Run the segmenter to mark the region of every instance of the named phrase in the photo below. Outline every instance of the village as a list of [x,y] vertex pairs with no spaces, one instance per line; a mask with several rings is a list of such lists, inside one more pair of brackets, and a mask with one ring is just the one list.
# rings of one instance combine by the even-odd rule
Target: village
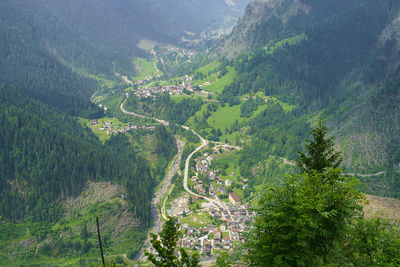
[[[186,76],[182,77],[178,84],[172,85],[147,87],[139,88],[134,91],[134,95],[141,98],[155,98],[162,94],[167,93],[170,95],[174,95],[178,96],[185,92],[192,92],[194,91],[194,87],[192,81],[192,77],[186,75]],[[140,85],[140,82],[136,84]]]
[[[108,136],[109,135],[121,133],[125,133],[132,130],[148,130],[153,131],[155,130],[155,126],[142,126],[134,125],[134,124],[130,122],[126,125],[122,126],[120,126],[116,129],[114,129],[114,125],[110,122],[106,121],[98,130],[99,131],[107,131]],[[91,126],[95,126],[100,124],[99,123],[98,120],[92,120],[91,125]]]
[[[190,178],[193,190],[202,196],[187,196],[186,198],[176,199],[168,213],[173,216],[176,216],[180,220],[183,236],[178,242],[178,246],[189,249],[193,249],[197,250],[201,253],[210,256],[216,254],[222,250],[231,251],[236,244],[244,241],[244,234],[255,216],[255,212],[250,209],[248,204],[244,203],[236,193],[229,191],[233,182],[228,179],[222,180],[219,175],[219,170],[210,170],[212,160],[216,158],[216,154],[211,154],[205,153],[195,160],[195,167],[190,168],[195,174]],[[187,222],[187,216],[196,214],[203,214],[210,219],[203,221],[208,223],[201,227],[195,227]],[[189,208],[189,204],[198,201],[202,201],[206,197],[214,198],[223,203],[224,208],[214,203],[203,201],[200,208],[194,211]],[[248,187],[246,179],[242,179],[242,188]],[[224,202],[218,198],[223,196],[226,197]]]

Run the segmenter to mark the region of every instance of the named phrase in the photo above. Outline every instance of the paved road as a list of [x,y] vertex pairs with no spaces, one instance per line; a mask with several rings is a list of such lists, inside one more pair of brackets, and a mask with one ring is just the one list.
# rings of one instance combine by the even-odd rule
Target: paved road
[[126,97],[122,103],[121,102],[120,108],[123,113],[134,116],[141,118],[152,120],[154,120],[166,126],[170,125],[169,124],[169,122],[155,118],[138,114],[133,112],[127,111],[124,109],[124,105],[129,96],[129,93],[126,93]]
[[215,198],[217,199],[212,199],[208,197],[198,194],[192,191],[188,186],[188,175],[190,163],[190,161],[193,155],[208,145],[208,141],[199,135],[198,133],[186,126],[182,126],[185,130],[189,130],[199,137],[201,141],[201,145],[194,150],[186,159],[185,164],[184,177],[184,181],[183,185],[185,190],[190,194],[199,197],[201,197],[212,203],[213,203],[218,206],[225,210],[230,214],[230,212],[226,204],[217,197]]
[[[193,155],[208,145],[208,141],[205,139],[192,129],[186,126],[181,125],[182,128],[188,131],[191,131],[201,139],[201,145],[194,150],[188,157],[185,162],[184,181],[183,185],[185,190],[190,194],[198,197],[202,197],[208,201],[215,204],[230,213],[228,208],[225,203],[218,198],[214,199],[209,198],[196,193],[189,189],[188,184],[188,176],[189,164],[191,159]],[[120,108],[123,113],[138,117],[147,119],[154,120],[167,126],[169,122],[155,118],[142,115],[133,112],[127,111],[123,107],[130,94],[126,93],[126,97],[122,103],[121,102]],[[238,147],[230,146],[230,145],[218,142],[214,142],[221,146],[225,146],[237,149],[241,149]],[[161,199],[162,194],[159,198]]]
[[[161,222],[157,210],[157,206],[160,202],[162,197],[165,193],[170,184],[172,178],[179,168],[180,163],[184,145],[185,144],[183,141],[177,140],[178,151],[178,155],[175,159],[168,172],[160,188],[157,192],[152,200],[151,205],[151,211],[154,224],[152,231],[153,233],[157,233],[161,231]],[[199,135],[198,133],[186,126],[181,125],[182,128],[188,131],[192,131],[196,135],[198,136],[201,141],[201,145],[198,147],[187,157],[185,162],[184,179],[183,185],[185,190],[190,194],[199,197],[201,197],[225,210],[230,214],[230,212],[226,204],[217,197],[213,199],[198,194],[189,189],[188,184],[188,176],[190,161],[193,155],[208,145],[208,141]],[[142,115],[132,112],[128,111],[124,109],[124,105],[130,94],[126,93],[126,97],[120,106],[121,111],[126,114],[146,119],[154,120],[168,127],[169,122],[155,118]],[[136,257],[135,261],[139,261],[144,259],[144,249],[149,249],[151,245],[150,242],[150,237],[148,237],[144,244],[144,248],[140,251]],[[240,149],[240,148],[221,143],[218,143],[218,145],[223,146],[228,146],[236,149]]]

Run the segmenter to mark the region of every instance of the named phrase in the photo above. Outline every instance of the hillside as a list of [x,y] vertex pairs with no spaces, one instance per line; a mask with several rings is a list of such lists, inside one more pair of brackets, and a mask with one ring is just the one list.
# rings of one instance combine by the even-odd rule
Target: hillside
[[3,38],[0,42],[0,68],[1,72],[0,83],[21,91],[25,94],[75,115],[93,116],[100,111],[93,106],[87,111],[89,97],[102,86],[104,79],[116,79],[113,73],[121,73],[125,75],[133,75],[137,74],[133,60],[137,57],[149,57],[148,52],[143,50],[143,44],[171,43],[176,44],[188,33],[198,34],[212,25],[219,24],[229,17],[235,18],[241,15],[241,8],[246,1],[237,1],[237,5],[232,6],[221,0],[203,5],[202,1],[154,1],[132,0],[104,1],[51,1],[36,0],[32,1],[1,1],[0,27]]
[[378,217],[387,219],[393,222],[398,222],[400,219],[400,201],[397,199],[381,197],[370,195],[366,196],[367,203],[364,207],[365,216],[370,218],[374,217]]
[[[4,249],[0,256],[0,265],[40,262],[52,262],[60,264],[76,262],[81,258],[83,262],[92,258],[95,251],[94,217],[100,215],[106,241],[106,246],[117,255],[126,254],[132,259],[142,243],[147,229],[151,223],[150,203],[155,187],[162,177],[169,162],[176,152],[176,145],[172,136],[165,128],[157,128],[153,131],[130,133],[109,136],[107,141],[102,143],[89,128],[84,128],[77,119],[37,101],[28,98],[5,88],[1,88],[0,101],[2,131],[0,135],[0,140],[3,145],[0,150],[0,230],[2,234],[0,244]],[[82,225],[87,225],[89,239],[81,235]]]
[[[124,86],[117,74],[133,76],[141,71],[134,62],[153,60],[146,49],[155,45],[178,44],[182,37],[197,36],[203,31],[218,24],[231,24],[241,13],[242,7],[248,1],[210,1],[205,6],[203,1],[146,1],[142,0],[48,1],[43,0],[25,1],[7,1],[0,2],[0,102],[2,131],[0,138],[3,145],[0,150],[0,209],[1,245],[0,265],[46,263],[58,265],[69,264],[91,264],[95,241],[93,218],[98,215],[104,223],[105,245],[113,248],[112,252],[127,259],[135,256],[151,223],[150,201],[155,187],[163,176],[170,160],[176,152],[176,143],[169,129],[155,127],[151,124],[148,130],[118,134],[108,134],[89,127],[93,119],[100,119],[104,124],[115,121],[125,128],[131,120],[110,107],[107,112],[90,101],[91,96],[98,91],[111,92]],[[87,199],[94,195],[103,193],[99,198]],[[110,196],[105,188],[109,188],[114,193]],[[81,233],[86,227],[90,234]],[[121,254],[123,248],[129,250]],[[140,126],[146,122],[139,121]]]
[[[0,23],[2,24],[3,36],[7,33],[19,39],[6,39],[5,45],[9,45],[26,37],[25,43],[41,51],[40,57],[48,54],[69,67],[75,68],[94,74],[112,74],[116,72],[130,74],[134,71],[132,67],[132,59],[137,56],[146,56],[146,51],[141,50],[138,46],[141,40],[147,40],[164,43],[177,43],[187,33],[199,34],[204,30],[216,24],[222,24],[227,17],[235,18],[241,15],[242,7],[248,2],[244,0],[236,1],[236,5],[230,6],[224,0],[203,2],[195,0],[187,1],[128,0],[106,1],[102,0],[92,1],[53,1],[36,0],[28,2],[18,1],[2,1],[1,8]],[[21,53],[16,53],[17,57]]]
[[[273,96],[296,107],[287,118],[292,121],[302,118],[312,125],[320,118],[325,120],[337,139],[337,147],[343,152],[344,160],[342,167],[355,173],[368,174],[388,170],[384,175],[373,175],[362,178],[366,183],[368,192],[398,197],[399,185],[398,181],[400,140],[399,135],[399,108],[397,104],[400,96],[399,81],[400,46],[398,21],[400,6],[397,1],[350,1],[332,0],[323,2],[308,0],[275,0],[271,1],[255,1],[249,4],[244,15],[231,34],[211,51],[212,58],[218,54],[232,60],[237,76],[231,84],[225,87],[219,100],[236,106],[245,95],[262,93],[266,96]],[[293,158],[296,154],[286,152],[296,144],[291,134],[278,142],[268,133],[277,128],[272,118],[264,116],[264,123],[251,130],[265,142],[265,147],[274,144],[275,150],[281,156]],[[296,137],[304,138],[303,133],[296,133]]]
[[104,241],[104,248],[107,260],[128,261],[138,249],[141,243],[146,237],[144,232],[140,231],[140,225],[131,210],[125,198],[126,192],[121,186],[112,184],[108,182],[96,182],[90,181],[85,184],[81,194],[75,197],[70,197],[62,201],[65,210],[61,220],[54,224],[42,222],[17,224],[8,223],[0,225],[2,233],[0,259],[0,264],[9,264],[13,262],[14,266],[26,262],[30,264],[48,264],[57,265],[66,264],[70,266],[85,266],[98,263],[97,233],[95,217],[99,218],[101,233]]

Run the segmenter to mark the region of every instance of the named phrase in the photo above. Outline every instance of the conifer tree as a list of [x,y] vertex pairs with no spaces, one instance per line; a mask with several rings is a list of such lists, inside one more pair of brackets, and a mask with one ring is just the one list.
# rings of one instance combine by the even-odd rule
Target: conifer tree
[[323,172],[325,168],[331,167],[334,168],[340,167],[339,166],[342,161],[342,158],[340,152],[335,152],[334,147],[333,137],[328,137],[327,135],[328,129],[323,124],[321,120],[320,120],[317,128],[313,129],[310,133],[312,137],[312,140],[306,140],[306,144],[307,156],[305,153],[298,151],[299,157],[297,161],[298,166],[303,174],[305,172],[311,174],[313,170],[319,173]]
[[327,130],[320,122],[318,127],[311,132],[314,140],[308,142],[307,146],[309,157],[302,153],[299,162],[302,171],[301,175],[291,174],[285,178],[282,185],[271,185],[260,198],[254,225],[246,243],[246,259],[250,266],[321,266],[329,263],[331,259],[329,255],[335,251],[335,245],[343,241],[346,230],[351,223],[352,219],[360,213],[361,208],[360,203],[362,196],[356,189],[357,181],[352,177],[343,176],[340,169],[336,168],[339,164],[341,159],[339,153],[334,152],[332,138],[326,138]]
[[198,253],[191,256],[187,254],[185,250],[182,248],[179,249],[179,253],[176,252],[176,246],[179,239],[179,232],[180,224],[177,224],[175,219],[170,218],[163,226],[162,230],[159,234],[160,238],[155,234],[151,234],[152,240],[150,241],[153,247],[157,253],[153,254],[145,250],[145,254],[148,258],[155,266],[164,267],[196,267],[200,266],[199,263]]

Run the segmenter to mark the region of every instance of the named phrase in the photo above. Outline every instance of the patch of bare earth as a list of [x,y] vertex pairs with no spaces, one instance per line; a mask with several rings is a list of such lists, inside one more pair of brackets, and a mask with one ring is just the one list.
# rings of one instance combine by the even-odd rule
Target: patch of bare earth
[[124,199],[125,192],[121,186],[112,184],[109,182],[88,182],[87,186],[80,195],[74,198],[69,198],[65,203],[66,214],[65,215],[66,219],[81,213],[81,214],[95,204],[107,202],[112,203],[114,208],[106,211],[99,215],[100,227],[106,231],[110,231],[113,237],[117,236],[128,228],[140,226],[129,209],[128,204]]
[[400,200],[396,199],[376,196],[370,195],[365,195],[368,202],[364,207],[364,213],[366,218],[375,217],[373,216],[387,219],[393,222],[400,222]]

